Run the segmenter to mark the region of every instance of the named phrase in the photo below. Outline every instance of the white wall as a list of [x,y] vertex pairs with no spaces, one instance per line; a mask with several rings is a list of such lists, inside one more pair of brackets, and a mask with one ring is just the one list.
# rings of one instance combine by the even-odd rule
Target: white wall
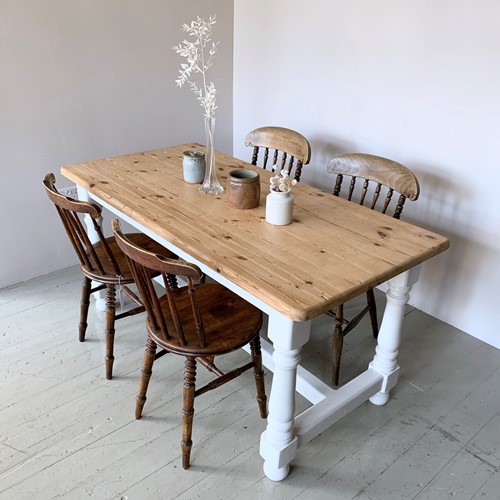
[[324,170],[328,159],[337,154],[350,151],[366,152],[396,159],[413,169],[421,182],[421,199],[405,208],[405,219],[450,237],[451,249],[423,265],[421,280],[414,290],[410,301],[419,308],[493,345],[500,347],[500,307],[497,290],[500,279],[500,213],[497,193],[500,185],[499,151],[500,123],[500,3],[496,0],[388,0],[372,1],[310,0],[306,2],[282,0],[235,1],[234,92],[234,154],[243,158],[251,157],[243,142],[246,133],[257,126],[280,125],[298,130],[311,140],[313,152],[311,166],[304,169],[303,180],[326,190],[334,184]]
[[410,299],[418,307],[500,348],[500,309],[495,288],[500,279],[500,219],[496,191],[500,183],[497,152],[500,133],[500,57],[500,4],[495,0],[409,0],[360,0],[349,2],[335,0],[234,2],[234,87],[232,83],[233,2],[229,0],[105,0],[22,0],[0,0],[0,117],[2,238],[0,242],[0,288],[75,263],[74,257],[57,218],[42,189],[41,180],[47,171],[57,172],[60,185],[67,185],[58,173],[61,164],[203,139],[201,111],[188,89],[177,89],[174,83],[180,59],[169,47],[183,38],[178,26],[200,15],[218,14],[217,37],[222,41],[212,76],[218,89],[217,148],[231,153],[234,114],[234,154],[243,158],[251,156],[242,143],[247,132],[258,125],[276,124],[298,129],[310,139],[313,149],[312,163],[303,174],[304,181],[328,190],[332,184],[324,169],[329,157],[347,151],[364,151],[397,159],[414,170],[422,183],[421,200],[405,209],[406,219],[449,236],[452,248],[423,266],[422,279]]
[[217,14],[216,37],[221,41],[211,76],[218,91],[216,147],[227,152],[232,151],[232,82],[233,0],[193,0],[180,2],[175,0],[0,0],[0,146],[2,181],[0,185],[2,224],[0,247],[0,288],[77,263],[53,206],[49,202],[41,184],[44,174],[50,171],[56,173],[59,186],[69,185],[59,174],[60,165],[197,140],[204,143],[202,110],[189,88],[177,88],[174,82],[182,59],[170,49],[186,36],[180,30],[181,23],[191,21],[198,14],[203,17]]

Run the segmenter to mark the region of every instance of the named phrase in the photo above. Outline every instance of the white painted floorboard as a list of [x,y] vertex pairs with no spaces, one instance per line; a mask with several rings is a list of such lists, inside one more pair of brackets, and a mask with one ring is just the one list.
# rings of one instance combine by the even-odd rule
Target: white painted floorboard
[[[144,316],[123,319],[117,323],[114,380],[104,380],[104,316],[91,307],[87,342],[80,343],[76,340],[81,277],[77,266],[0,290],[0,500],[45,499],[243,499],[365,499],[500,499],[500,351],[493,348],[416,310],[408,309],[399,361],[402,369],[400,381],[386,407],[376,407],[367,402],[299,451],[287,479],[277,484],[264,477],[258,448],[265,421],[259,418],[252,374],[248,372],[238,379],[196,399],[191,470],[183,471],[180,462],[180,420],[183,360],[170,354],[156,361],[142,420],[134,421],[135,395],[145,342]],[[373,355],[374,342],[366,322],[347,337],[341,375],[343,382],[363,371]],[[302,363],[328,383],[331,320],[325,316],[313,321],[313,338],[303,353]],[[221,365],[231,366],[248,358],[240,351],[225,359]],[[201,367],[198,371],[199,381],[211,378]],[[382,311],[385,296],[379,292],[376,297]],[[298,397],[298,411],[308,406],[306,401]],[[266,375],[269,390],[272,373]]]

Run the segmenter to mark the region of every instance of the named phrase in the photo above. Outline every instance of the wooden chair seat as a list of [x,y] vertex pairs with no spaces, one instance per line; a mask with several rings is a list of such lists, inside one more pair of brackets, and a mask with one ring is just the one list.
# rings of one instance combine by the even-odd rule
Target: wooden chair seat
[[[141,301],[133,291],[127,286],[133,283],[133,278],[127,259],[117,244],[114,237],[105,238],[101,226],[101,208],[94,203],[86,202],[61,195],[56,188],[54,174],[50,173],[45,176],[43,183],[49,199],[53,202],[72,245],[77,255],[84,278],[82,285],[80,308],[80,320],[78,324],[80,342],[84,341],[88,324],[87,320],[91,294],[106,288],[106,319],[105,328],[106,350],[105,359],[106,379],[112,379],[114,352],[115,321],[122,318],[144,312],[144,307]],[[128,235],[131,240],[154,253],[174,259],[178,257],[144,234],[138,233],[133,233]],[[116,290],[117,286],[138,306],[116,314],[115,310]],[[82,221],[83,216],[89,217],[94,229],[98,241],[93,244],[87,232],[87,225]],[[91,287],[94,280],[99,285]],[[173,280],[172,287],[177,284]]]
[[[260,416],[264,419],[267,415],[265,387],[259,334],[262,323],[262,312],[232,292],[221,285],[201,283],[202,273],[198,266],[185,262],[177,261],[153,254],[135,244],[121,232],[119,222],[115,219],[112,224],[116,240],[126,256],[147,312],[147,326],[148,336],[136,405],[136,418],[141,419],[154,360],[165,352],[185,356],[182,420],[182,465],[185,470],[190,466],[191,441],[195,398],[232,380],[253,367]],[[247,344],[251,347],[251,362],[224,373],[213,363],[216,356],[227,354]],[[201,387],[196,388],[196,371],[198,362],[218,377]],[[159,272],[164,280],[165,294],[160,295],[151,277],[151,271]],[[171,287],[172,276],[180,276],[188,283],[183,288]],[[157,355],[156,351],[158,346],[164,350]]]
[[[154,324],[148,319],[147,324],[148,332],[156,343],[170,352],[185,356],[192,355],[194,350],[197,356],[207,357],[225,354],[243,347],[253,339],[262,326],[262,313],[253,306],[220,284],[202,284],[196,286],[196,297],[203,319],[204,332],[206,337],[206,346],[201,346],[196,326],[192,319],[192,305],[188,287],[183,287],[173,291],[172,296],[177,308],[179,322],[183,325],[183,331],[185,338],[185,343],[178,338],[174,336],[167,340],[162,338]],[[175,331],[175,324],[170,312],[169,298],[165,295],[159,299],[168,330]]]
[[[333,191],[333,196],[340,196],[342,191],[344,178],[349,177],[345,197],[349,200],[368,207],[386,214],[392,213],[392,217],[399,219],[407,199],[414,201],[418,199],[420,190],[417,178],[406,166],[392,160],[374,155],[359,153],[348,153],[334,158],[327,164],[327,171],[332,174],[337,174]],[[335,318],[332,347],[332,385],[339,386],[341,356],[343,347],[343,338],[358,325],[365,315],[369,313],[373,337],[378,338],[378,324],[376,304],[373,288],[366,292],[367,305],[351,319],[344,318],[344,304],[341,304],[327,314]],[[396,202],[392,204],[394,192],[399,194]]]

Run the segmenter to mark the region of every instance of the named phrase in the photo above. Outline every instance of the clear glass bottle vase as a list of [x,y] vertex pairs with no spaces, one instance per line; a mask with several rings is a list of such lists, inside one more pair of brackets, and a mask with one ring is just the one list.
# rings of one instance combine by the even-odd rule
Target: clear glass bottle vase
[[204,180],[200,188],[200,191],[206,194],[215,196],[223,192],[224,188],[220,184],[217,177],[217,174],[215,158],[214,135],[215,129],[215,118],[209,118],[205,117],[206,150],[206,167]]

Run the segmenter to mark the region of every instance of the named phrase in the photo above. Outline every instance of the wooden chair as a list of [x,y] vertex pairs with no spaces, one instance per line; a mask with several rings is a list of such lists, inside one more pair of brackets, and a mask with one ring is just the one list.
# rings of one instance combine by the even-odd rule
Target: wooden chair
[[[55,206],[74,249],[78,257],[83,277],[80,312],[80,320],[78,325],[80,342],[84,342],[87,326],[87,319],[91,293],[101,290],[106,289],[106,314],[105,325],[106,353],[105,358],[106,378],[111,380],[114,358],[114,352],[115,320],[143,312],[145,308],[139,298],[126,286],[133,283],[132,274],[124,256],[115,241],[114,237],[105,238],[100,225],[101,218],[101,208],[96,204],[77,200],[61,195],[55,187],[55,175],[49,172],[44,178],[43,183],[48,196]],[[133,233],[128,235],[131,240],[152,251],[173,259],[178,257],[142,233]],[[117,285],[137,304],[135,308],[116,314],[115,308],[116,290]],[[85,215],[89,216],[98,238],[97,243],[92,243],[86,230],[86,226],[81,219]],[[99,284],[92,289],[92,281]]]
[[[148,336],[136,405],[135,419],[141,418],[157,346],[168,352],[185,357],[182,421],[182,466],[186,470],[190,465],[191,440],[195,398],[230,381],[253,367],[257,393],[257,399],[261,417],[267,417],[266,401],[259,332],[262,325],[262,312],[220,284],[201,283],[202,273],[197,266],[186,262],[176,261],[153,253],[136,244],[121,232],[119,222],[115,218],[113,228],[117,244],[126,255],[147,312],[147,325]],[[250,343],[252,361],[225,374],[213,363],[214,357],[234,351]],[[219,377],[199,388],[195,386],[197,361]],[[151,277],[151,270],[162,274],[166,293],[162,296],[158,295]],[[171,287],[168,276],[181,276],[188,284],[180,288]]]
[[[371,209],[375,209],[385,214],[390,212],[394,218],[399,219],[406,199],[413,201],[417,200],[419,193],[419,183],[414,174],[405,166],[389,159],[367,154],[351,153],[334,158],[328,163],[327,172],[337,175],[333,192],[334,196],[339,196],[343,185],[344,176],[350,176],[346,197],[350,201],[355,201],[362,205],[367,201]],[[373,289],[366,291],[367,306],[349,321],[344,318],[344,304],[337,306],[336,310],[328,313],[335,318],[332,350],[333,364],[332,384],[337,386],[339,382],[340,363],[344,336],[357,326],[361,319],[369,312],[373,335],[376,339],[378,335],[378,325],[376,305]],[[394,192],[400,193],[395,206],[389,209]]]
[[299,133],[289,129],[280,127],[267,126],[255,129],[246,136],[245,141],[246,146],[253,146],[252,165],[257,166],[259,161],[259,151],[261,147],[265,150],[261,162],[262,168],[266,169],[269,158],[269,150],[273,150],[271,163],[270,167],[272,172],[284,170],[291,176],[299,183],[303,165],[309,164],[311,153],[311,148],[307,139]]

